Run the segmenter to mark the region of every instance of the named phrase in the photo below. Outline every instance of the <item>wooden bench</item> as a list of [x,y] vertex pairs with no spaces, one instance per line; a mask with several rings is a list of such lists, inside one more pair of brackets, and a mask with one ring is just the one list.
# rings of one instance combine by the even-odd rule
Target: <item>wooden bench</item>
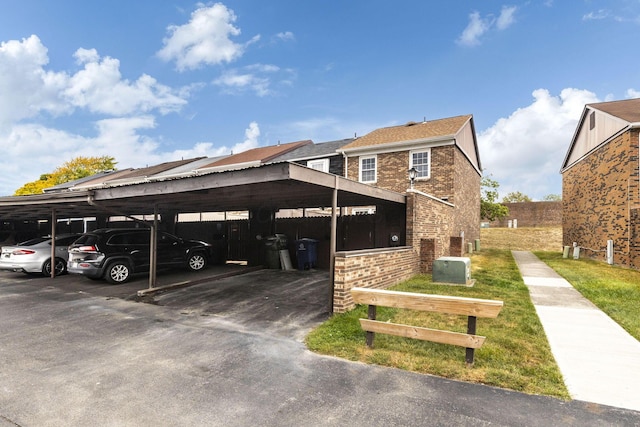
[[[380,333],[466,347],[466,363],[472,365],[474,361],[474,350],[481,347],[487,337],[475,335],[477,317],[496,318],[503,306],[503,301],[404,292],[363,288],[351,288],[351,292],[354,302],[369,305],[368,314],[368,319],[359,319],[363,330],[367,331],[366,342],[369,347],[373,347],[374,333]],[[468,316],[467,334],[385,322],[376,321],[376,306],[382,306]]]

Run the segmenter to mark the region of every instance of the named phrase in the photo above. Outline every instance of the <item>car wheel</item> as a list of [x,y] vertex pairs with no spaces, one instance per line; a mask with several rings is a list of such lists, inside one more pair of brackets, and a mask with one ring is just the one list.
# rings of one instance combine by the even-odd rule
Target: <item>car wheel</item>
[[[66,262],[63,259],[57,258],[55,260],[55,276],[57,276],[65,274],[67,270]],[[43,265],[42,270],[42,274],[46,276],[51,276],[51,261],[49,258]]]
[[205,268],[207,264],[206,256],[202,253],[194,253],[189,256],[187,265],[189,270],[194,271],[199,271]]
[[130,278],[132,272],[129,264],[125,261],[116,261],[107,268],[105,277],[108,282],[114,284],[121,284],[127,282]]

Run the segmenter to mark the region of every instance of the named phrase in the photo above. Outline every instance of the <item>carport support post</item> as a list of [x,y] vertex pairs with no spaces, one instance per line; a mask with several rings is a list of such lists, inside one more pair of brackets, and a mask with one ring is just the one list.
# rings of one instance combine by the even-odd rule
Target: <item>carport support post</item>
[[149,280],[149,289],[155,288],[156,283],[156,277],[157,255],[157,240],[158,218],[158,207],[156,203],[154,206],[154,216],[150,234],[150,257]]
[[331,232],[330,235],[330,313],[333,313],[334,309],[335,275],[335,257],[337,241],[337,213],[338,205],[337,207],[338,193],[338,176],[335,176],[334,186],[332,198]]
[[52,240],[51,247],[51,266],[50,277],[53,278],[55,277],[55,253],[56,247],[55,243],[56,233],[56,229],[57,217],[55,208],[52,208],[51,215],[51,236]]

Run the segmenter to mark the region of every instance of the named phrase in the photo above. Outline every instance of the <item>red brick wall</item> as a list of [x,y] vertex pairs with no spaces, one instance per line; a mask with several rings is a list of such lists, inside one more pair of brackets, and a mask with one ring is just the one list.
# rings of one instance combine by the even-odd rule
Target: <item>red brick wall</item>
[[336,253],[334,275],[334,312],[345,312],[354,306],[349,290],[353,287],[388,288],[417,274],[430,272],[430,268],[434,259],[450,254],[450,232],[453,222],[453,206],[447,203],[416,191],[412,191],[407,194],[407,247],[388,248]]
[[509,210],[509,215],[503,219],[494,221],[490,223],[490,227],[508,227],[508,222],[517,219],[517,223],[518,227],[558,227],[562,226],[562,201],[537,201],[535,202],[509,203],[503,203]]
[[407,227],[407,236],[406,241],[408,246],[418,249],[421,247],[423,239],[434,239],[435,243],[435,259],[444,256],[449,255],[449,240],[453,226],[453,220],[454,206],[415,191],[407,193],[407,217],[406,221]]
[[455,213],[454,228],[451,234],[453,236],[459,236],[464,235],[464,240],[469,241],[473,241],[480,238],[480,190],[481,176],[471,164],[461,151],[456,149],[455,151],[454,180],[454,196],[448,200],[455,205]]
[[[454,217],[451,229],[451,235],[459,236],[463,233],[465,240],[474,240],[480,237],[480,183],[481,177],[461,151],[454,145],[431,148],[431,178],[423,180],[415,180],[414,189],[441,199],[445,199],[456,206],[453,212],[448,214]],[[408,178],[409,156],[409,150],[391,153],[377,154],[377,181],[374,186],[403,193],[411,186]],[[359,180],[359,156],[348,158],[348,179]]]
[[337,252],[335,256],[334,283],[334,294],[333,298],[334,312],[339,313],[347,311],[355,306],[350,291],[354,287],[362,287],[384,289],[406,280],[419,273],[419,263],[418,254],[410,247],[400,247],[346,252]]
[[595,151],[563,173],[563,199],[562,203],[563,221],[563,245],[570,245],[574,242],[583,248],[582,255],[603,260],[607,258],[604,250],[609,239],[614,240],[614,263],[627,266],[638,265],[638,260],[632,260],[630,247],[637,244],[630,240],[631,231],[636,227],[632,224],[630,216],[631,209],[638,206],[638,129],[620,135]]

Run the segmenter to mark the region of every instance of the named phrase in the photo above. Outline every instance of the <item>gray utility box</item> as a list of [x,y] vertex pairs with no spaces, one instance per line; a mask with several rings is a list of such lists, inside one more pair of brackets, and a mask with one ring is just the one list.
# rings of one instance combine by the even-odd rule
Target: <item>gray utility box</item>
[[434,282],[462,284],[467,285],[471,283],[470,272],[470,258],[464,257],[442,257],[437,259],[433,263],[433,269],[432,278]]

